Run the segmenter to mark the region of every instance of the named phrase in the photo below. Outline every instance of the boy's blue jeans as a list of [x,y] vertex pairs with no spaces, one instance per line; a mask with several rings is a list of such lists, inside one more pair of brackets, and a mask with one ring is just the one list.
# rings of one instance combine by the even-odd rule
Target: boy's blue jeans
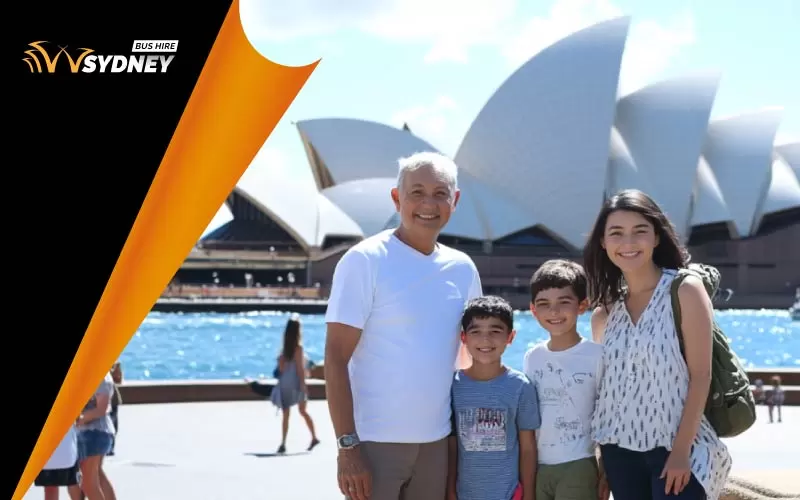
[[665,490],[666,482],[660,476],[669,455],[668,451],[662,447],[644,452],[633,451],[614,445],[601,445],[602,461],[614,500],[706,500],[705,491],[693,474],[688,483],[681,493],[666,495]]

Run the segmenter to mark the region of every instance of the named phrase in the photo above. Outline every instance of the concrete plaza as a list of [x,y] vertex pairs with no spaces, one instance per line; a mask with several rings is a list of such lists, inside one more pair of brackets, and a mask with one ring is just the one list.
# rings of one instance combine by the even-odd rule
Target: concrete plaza
[[[116,489],[118,499],[175,500],[251,500],[260,499],[291,500],[341,500],[335,480],[336,458],[333,431],[324,401],[312,401],[308,406],[322,442],[311,454],[305,451],[310,439],[307,428],[297,412],[293,411],[286,456],[275,456],[280,436],[280,417],[268,402],[197,403],[121,406],[120,411],[120,429],[116,456],[107,458],[106,470]],[[800,490],[795,481],[800,474],[800,407],[786,407],[784,411],[784,424],[768,424],[765,407],[756,425],[743,436],[727,440],[734,459],[734,474],[749,479],[771,479],[775,486],[787,491]],[[42,499],[42,491],[32,486],[23,500]],[[791,482],[787,478],[786,470],[795,472]]]

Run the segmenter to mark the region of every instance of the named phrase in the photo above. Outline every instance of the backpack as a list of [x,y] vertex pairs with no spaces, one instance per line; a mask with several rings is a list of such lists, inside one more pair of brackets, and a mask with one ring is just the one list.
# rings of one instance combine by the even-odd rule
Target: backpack
[[[714,317],[712,324],[712,365],[710,389],[704,413],[719,437],[734,437],[744,432],[752,426],[756,419],[756,406],[748,375],[730,346],[726,336]],[[701,279],[710,298],[713,299],[717,293],[721,277],[717,269],[709,265],[692,263],[686,268],[680,269],[671,286],[671,298],[676,330],[682,355],[684,352],[684,344],[681,329],[681,316],[678,295],[678,287],[687,276],[694,276]]]

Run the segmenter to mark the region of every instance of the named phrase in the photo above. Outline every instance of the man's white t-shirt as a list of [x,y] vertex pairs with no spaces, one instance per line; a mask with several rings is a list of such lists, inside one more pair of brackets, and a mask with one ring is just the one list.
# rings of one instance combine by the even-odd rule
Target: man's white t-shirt
[[77,442],[77,436],[75,426],[71,425],[69,429],[58,446],[54,451],[43,469],[46,470],[65,469],[73,467],[77,461],[78,457]]
[[326,314],[326,322],[345,324],[362,330],[362,335],[349,364],[349,371],[354,403],[354,416],[357,434],[362,441],[405,443],[423,443],[436,441],[450,434],[450,392],[460,341],[460,322],[466,301],[482,295],[481,282],[473,261],[464,253],[440,244],[431,255],[424,255],[400,241],[390,229],[359,242],[347,251],[336,266]]
[[583,339],[578,344],[564,351],[550,351],[547,340],[532,348],[525,354],[523,364],[525,373],[535,385],[538,394],[541,419],[541,427],[537,431],[538,460],[542,464],[558,464],[593,456],[595,448],[591,431],[591,424],[603,369],[603,345]]

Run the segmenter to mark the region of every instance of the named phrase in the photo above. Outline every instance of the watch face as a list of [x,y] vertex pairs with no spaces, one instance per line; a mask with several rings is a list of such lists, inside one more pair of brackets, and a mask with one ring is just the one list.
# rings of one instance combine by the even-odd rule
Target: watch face
[[341,446],[347,448],[347,447],[351,447],[356,444],[356,440],[354,436],[346,435],[347,436],[342,436],[339,440]]

